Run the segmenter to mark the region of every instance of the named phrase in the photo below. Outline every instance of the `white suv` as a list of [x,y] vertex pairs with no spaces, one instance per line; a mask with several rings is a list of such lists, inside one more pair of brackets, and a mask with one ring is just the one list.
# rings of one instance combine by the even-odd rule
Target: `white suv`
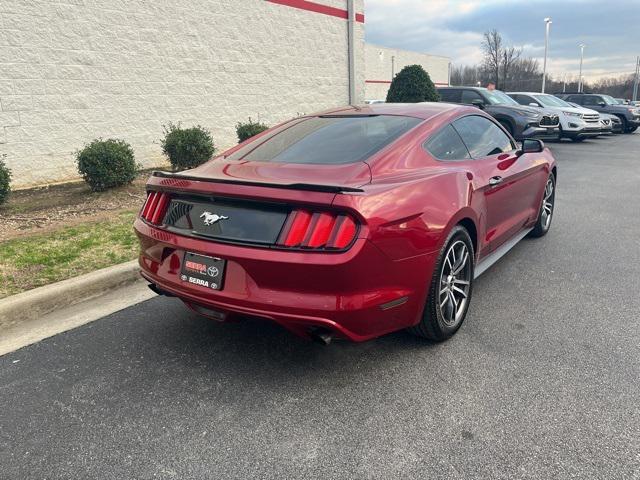
[[585,108],[572,106],[563,100],[553,95],[533,92],[511,92],[507,94],[522,105],[544,108],[558,114],[560,122],[560,138],[569,138],[574,141],[578,142],[591,137],[595,137],[601,133],[600,116],[597,111]]

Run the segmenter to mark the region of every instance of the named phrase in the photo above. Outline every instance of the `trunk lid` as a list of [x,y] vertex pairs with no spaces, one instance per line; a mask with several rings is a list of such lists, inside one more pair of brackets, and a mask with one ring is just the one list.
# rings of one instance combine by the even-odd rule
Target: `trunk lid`
[[162,226],[169,231],[187,236],[211,238],[217,241],[271,247],[275,245],[290,215],[297,209],[320,211],[330,208],[337,193],[341,191],[361,191],[357,188],[371,182],[370,168],[365,162],[337,165],[318,165],[264,162],[230,161],[215,159],[200,167],[175,174],[155,172],[148,184],[150,190],[159,189],[167,193],[169,199],[167,208],[162,217]]
[[212,181],[219,180],[223,181],[246,182],[254,184],[263,184],[288,186],[299,184],[309,185],[347,187],[359,187],[371,182],[371,174],[368,165],[364,162],[357,162],[345,164],[310,164],[228,160],[219,157],[183,174]]

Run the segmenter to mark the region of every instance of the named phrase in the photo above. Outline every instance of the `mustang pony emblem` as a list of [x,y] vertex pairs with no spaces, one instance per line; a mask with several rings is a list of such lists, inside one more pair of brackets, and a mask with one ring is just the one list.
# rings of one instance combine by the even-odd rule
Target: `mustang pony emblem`
[[221,220],[224,220],[229,218],[230,217],[214,214],[210,213],[212,212],[205,211],[200,215],[200,219],[204,217],[204,224],[208,226],[212,225]]

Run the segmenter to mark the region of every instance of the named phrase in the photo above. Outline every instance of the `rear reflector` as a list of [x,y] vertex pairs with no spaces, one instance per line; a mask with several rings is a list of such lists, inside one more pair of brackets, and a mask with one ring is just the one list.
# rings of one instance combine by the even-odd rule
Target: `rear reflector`
[[353,219],[347,215],[324,212],[311,212],[304,210],[296,210],[290,213],[281,233],[277,244],[284,247],[310,249],[341,250],[347,248],[355,238],[357,226]]
[[157,225],[161,224],[165,214],[169,201],[169,195],[163,192],[157,192],[153,191],[148,194],[146,202],[141,211],[140,216],[147,222]]

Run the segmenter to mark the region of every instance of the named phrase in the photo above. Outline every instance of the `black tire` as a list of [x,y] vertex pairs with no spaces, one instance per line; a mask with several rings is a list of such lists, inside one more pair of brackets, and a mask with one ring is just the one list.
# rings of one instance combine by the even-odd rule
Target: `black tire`
[[621,129],[620,133],[627,133],[628,129],[628,123],[625,117],[621,116],[618,116],[618,117],[621,121]]
[[627,129],[627,133],[631,133],[635,132],[638,128],[638,126],[631,126],[633,127],[628,127]]
[[[473,282],[475,255],[472,241],[467,230],[458,224],[450,233],[438,257],[430,283],[426,304],[420,322],[407,330],[412,334],[438,342],[446,340],[456,333],[462,324],[466,316],[471,299]],[[448,284],[442,281],[443,272],[447,269],[449,273],[453,273],[453,267],[447,257],[451,258],[450,253],[454,248],[454,257],[457,252],[464,260],[463,244],[468,255],[468,264],[464,264],[457,280],[454,275],[452,284],[451,279],[447,280]],[[455,305],[449,301],[449,292],[445,297],[445,307],[443,308],[440,302],[443,288],[447,289],[456,285],[461,285],[467,296],[457,298],[460,302],[464,301],[459,310],[451,310],[447,307]],[[453,322],[447,321],[446,314],[451,314]],[[463,285],[461,281],[468,281],[468,285]],[[455,301],[455,292],[451,291]]]
[[[555,208],[555,190],[556,183],[554,174],[551,173],[545,185],[545,191],[542,200],[537,221],[533,229],[528,235],[532,237],[541,237],[547,234],[551,225]],[[550,181],[552,187],[551,196],[547,198],[547,189]],[[544,215],[545,211],[545,204],[547,204],[548,217]],[[547,203],[548,199],[550,202],[550,207]]]
[[586,139],[583,137],[573,137],[572,140],[573,142],[578,143],[582,142]]

